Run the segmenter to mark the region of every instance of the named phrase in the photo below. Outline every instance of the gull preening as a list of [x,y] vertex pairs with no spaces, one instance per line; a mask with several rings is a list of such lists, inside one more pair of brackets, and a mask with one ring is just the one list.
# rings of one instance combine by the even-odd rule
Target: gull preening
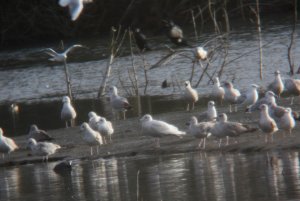
[[119,96],[117,88],[115,86],[111,86],[109,89],[110,97],[110,104],[114,112],[115,111],[120,112],[120,110],[123,114],[123,119],[126,119],[125,113],[127,110],[132,108],[132,107],[129,103],[127,99],[127,98]]
[[228,118],[226,114],[224,113],[223,113],[218,116],[217,121],[214,125],[210,130],[211,134],[216,137],[220,139],[219,143],[219,147],[220,147],[222,142],[222,138],[226,137],[227,139],[226,145],[230,144],[229,143],[229,137],[237,137],[242,134],[256,131],[257,129],[241,123],[237,122],[228,121]]
[[89,123],[88,121],[90,127],[94,130],[97,130],[98,127],[97,124],[99,121],[101,117],[102,116],[97,115],[96,112],[90,111],[88,114],[89,119]]
[[[197,138],[200,138],[200,141],[198,145],[199,148],[205,149],[206,139],[207,138],[211,135],[210,130],[213,126],[214,126],[215,122],[202,122],[198,123],[198,121],[196,117],[194,116],[193,115],[190,119],[189,123],[189,127],[188,132],[190,134]],[[202,147],[200,146],[203,145]]]
[[207,59],[207,55],[208,55],[207,51],[202,47],[196,47],[196,51],[195,52],[196,58],[200,60],[204,60]]
[[210,101],[209,100],[208,105],[207,111],[203,112],[199,114],[198,119],[201,121],[205,120],[209,121],[213,121],[216,120],[217,116],[217,111],[215,107],[215,103],[214,101]]
[[69,12],[71,16],[72,21],[73,21],[77,20],[79,16],[83,9],[83,4],[85,3],[89,3],[93,1],[94,0],[59,0],[59,5],[63,7],[64,7],[68,6]]
[[300,94],[300,80],[298,79],[289,78],[284,80],[284,87],[285,91],[287,94],[292,96],[291,101],[291,105],[292,105],[294,100],[294,96],[299,96]]
[[212,88],[211,95],[212,98],[221,102],[220,103],[222,106],[223,102],[223,101],[225,93],[224,89],[220,84],[219,78],[218,77],[214,77],[214,84]]
[[70,122],[71,127],[75,125],[75,119],[77,115],[75,110],[71,103],[70,98],[68,96],[64,96],[62,100],[63,104],[63,106],[61,112],[61,118],[64,122],[65,121],[66,128],[68,128],[68,122]]
[[248,106],[248,107],[246,111],[251,113],[252,112],[256,110],[260,110],[260,105],[264,104],[269,105],[270,105],[276,101],[275,98],[276,95],[271,91],[267,91],[265,94],[265,96],[257,101],[255,104]]
[[0,152],[2,153],[2,157],[4,160],[4,155],[7,154],[8,154],[8,158],[9,157],[11,152],[17,149],[18,149],[18,147],[16,143],[15,143],[13,139],[6,137],[4,135],[2,128],[0,128]]
[[35,139],[37,142],[42,141],[50,141],[54,139],[50,136],[49,136],[47,132],[38,128],[37,125],[34,124],[30,126],[30,129],[28,135],[28,139],[31,138]]
[[58,53],[51,48],[44,49],[43,51],[50,56],[52,57],[48,59],[51,61],[62,62],[65,62],[67,58],[67,54],[74,49],[80,47],[85,47],[79,44],[74,44],[76,45],[73,45],[63,52],[62,53]]
[[237,103],[238,104],[243,106],[247,106],[247,108],[250,107],[257,102],[258,98],[258,94],[257,89],[259,86],[255,84],[251,84],[250,89],[249,89],[238,98]]
[[273,142],[273,133],[274,133],[279,130],[278,129],[277,125],[274,119],[270,117],[269,113],[269,109],[268,106],[269,105],[263,104],[260,106],[260,110],[259,127],[265,134],[266,132],[265,141],[266,142],[268,142],[268,138],[270,138],[271,142]]
[[98,146],[102,145],[103,143],[101,134],[97,131],[93,130],[89,125],[89,124],[85,122],[80,126],[80,130],[83,134],[83,139],[90,147],[90,155],[93,155],[93,146],[96,146],[97,152],[98,155]]
[[176,137],[181,137],[186,134],[184,131],[180,131],[178,128],[173,125],[170,124],[163,121],[153,119],[151,115],[150,114],[146,114],[140,119],[142,127],[142,134],[144,135],[148,135],[153,137],[156,138],[156,144],[158,147],[160,146],[159,139],[160,138],[164,136],[171,135],[178,136]]
[[56,152],[56,150],[61,148],[61,146],[53,143],[47,142],[37,142],[35,139],[31,138],[29,140],[28,138],[27,148],[28,146],[31,150],[32,154],[38,156],[42,156],[42,161],[44,161],[48,162],[48,157]]
[[101,134],[103,136],[103,140],[106,145],[109,138],[109,142],[111,142],[111,137],[114,132],[114,130],[111,122],[107,120],[105,119],[107,118],[101,117],[97,123],[97,129]]
[[281,78],[280,71],[278,70],[274,72],[275,76],[275,79],[269,84],[267,88],[269,89],[267,90],[273,91],[277,96],[278,94],[279,98],[284,89],[284,84]]
[[230,82],[225,81],[224,84],[224,89],[225,93],[224,96],[224,100],[230,104],[229,107],[229,111],[231,114],[232,110],[232,104],[236,105],[235,106],[235,112],[237,111],[237,107],[236,104],[238,99],[241,95],[239,91],[240,90],[235,89],[232,83]]
[[184,98],[186,100],[187,104],[187,111],[189,111],[190,109],[190,104],[191,106],[191,110],[194,110],[195,101],[196,102],[197,102],[199,98],[198,96],[198,92],[194,89],[191,86],[191,85],[190,81],[185,81],[185,85]]

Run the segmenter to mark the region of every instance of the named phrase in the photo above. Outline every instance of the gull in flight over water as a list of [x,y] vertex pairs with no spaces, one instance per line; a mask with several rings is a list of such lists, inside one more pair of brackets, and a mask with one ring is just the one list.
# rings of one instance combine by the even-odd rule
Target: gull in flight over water
[[52,58],[49,58],[50,61],[65,62],[67,58],[67,55],[68,53],[76,48],[80,47],[84,48],[85,47],[79,44],[74,44],[76,45],[73,45],[63,52],[62,53],[58,53],[51,48],[47,48],[43,50],[46,54],[47,54]]
[[151,115],[149,114],[145,114],[140,120],[140,121],[142,125],[142,134],[145,135],[151,136],[155,138],[156,138],[156,143],[157,147],[161,147],[160,146],[159,138],[164,137],[162,136],[173,135],[179,137],[181,137],[186,134],[185,132],[181,131],[176,127],[175,126],[170,124],[163,121],[153,119]]
[[63,7],[64,7],[68,6],[72,21],[73,21],[77,20],[79,16],[83,9],[83,4],[85,3],[89,3],[93,1],[94,0],[59,0],[59,5]]

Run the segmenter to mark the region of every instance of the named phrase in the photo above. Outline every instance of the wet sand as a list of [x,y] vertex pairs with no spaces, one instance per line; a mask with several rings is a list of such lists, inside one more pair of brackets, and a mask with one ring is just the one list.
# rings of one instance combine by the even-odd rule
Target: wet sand
[[[274,134],[274,142],[266,144],[264,140],[265,135],[259,130],[252,133],[243,134],[235,139],[231,138],[230,145],[225,146],[225,138],[220,149],[218,146],[218,140],[213,138],[207,139],[206,149],[202,150],[198,148],[199,139],[194,138],[193,136],[187,135],[181,139],[173,136],[168,136],[160,139],[160,148],[156,147],[155,139],[151,137],[141,135],[141,128],[139,122],[139,118],[128,118],[130,119],[113,121],[115,132],[112,137],[112,143],[107,144],[100,146],[98,155],[94,150],[94,155],[90,157],[90,148],[82,139],[79,126],[71,128],[64,128],[48,131],[48,134],[55,138],[53,142],[63,146],[57,152],[49,157],[49,161],[57,161],[65,159],[91,159],[117,157],[133,157],[139,155],[147,155],[170,154],[192,152],[232,152],[239,153],[278,150],[296,149],[300,148],[300,138],[299,134],[300,128],[297,121],[295,129],[293,131],[293,136],[282,137],[285,132],[281,130]],[[20,148],[11,154],[10,159],[6,158],[0,160],[0,166],[11,166],[42,162],[42,158],[30,155],[30,150],[26,149],[27,136],[22,136],[13,138]],[[189,120],[190,116],[199,114],[202,110],[197,110],[190,112],[182,111],[153,115],[154,119],[164,120],[177,126],[182,130],[187,130],[186,124]],[[253,127],[258,127],[257,123],[259,115],[259,112],[248,113],[244,113],[242,108],[237,112],[227,113],[230,121],[238,121],[250,125]],[[220,112],[228,112],[228,107],[224,106],[217,110]],[[289,99],[285,99],[283,105],[288,105]],[[299,109],[299,105],[295,104],[292,108]]]

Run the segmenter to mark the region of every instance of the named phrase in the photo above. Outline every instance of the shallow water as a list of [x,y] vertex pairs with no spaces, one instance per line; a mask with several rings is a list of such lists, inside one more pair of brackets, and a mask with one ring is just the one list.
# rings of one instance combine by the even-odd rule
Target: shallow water
[[13,201],[18,200],[91,200],[167,200],[226,200],[230,201],[239,200],[249,201],[254,200],[288,200],[299,199],[300,195],[299,160],[299,152],[277,152],[250,154],[204,154],[199,152],[194,153],[160,156],[141,156],[130,158],[99,160],[74,161],[73,170],[69,173],[57,174],[52,170],[56,163],[28,165],[0,169],[0,199]]
[[[0,118],[1,124],[8,136],[21,135],[27,133],[30,124],[34,123],[44,129],[62,128],[64,124],[60,121],[61,97],[66,94],[65,78],[62,65],[51,63],[41,51],[44,47],[33,47],[24,49],[4,51],[0,52],[1,68],[0,72]],[[283,77],[288,77],[287,47],[290,41],[290,35],[292,28],[290,24],[291,18],[287,16],[281,16],[263,20],[262,36],[265,46],[263,50],[263,61],[264,65],[263,72],[264,80],[259,80],[259,60],[257,34],[254,26],[242,23],[232,24],[228,45],[229,51],[226,65],[221,80],[230,80],[242,91],[246,90],[250,84],[255,82],[263,87],[273,79],[273,71],[280,69]],[[87,113],[92,110],[111,119],[111,112],[105,96],[102,100],[96,100],[97,94],[107,62],[107,39],[92,39],[90,40],[79,40],[80,43],[87,45],[90,49],[80,49],[69,55],[69,68],[73,91],[75,95],[75,105],[78,112],[77,124],[87,120]],[[190,77],[192,61],[185,57],[177,56],[161,67],[148,71],[149,84],[145,94],[144,89],[145,81],[142,66],[142,57],[136,54],[134,62],[136,67],[140,89],[138,93],[142,94],[141,111],[138,110],[136,98],[131,98],[130,102],[134,105],[134,109],[128,112],[129,117],[135,116],[146,113],[160,113],[184,109],[184,103],[179,99],[183,88],[182,83]],[[108,84],[116,85],[122,95],[129,97],[133,95],[132,85],[128,72],[132,72],[132,60],[128,53],[128,48],[122,50],[122,56],[116,59],[112,69],[111,77]],[[153,51],[147,52],[143,55],[148,68],[169,53],[164,44],[173,47],[164,37],[150,37],[150,44],[155,47]],[[197,89],[201,96],[205,96],[209,93],[211,84],[205,75]],[[215,37],[212,32],[202,33],[199,40],[193,43],[194,47]],[[211,63],[211,67],[207,70],[211,75],[216,71],[218,71],[222,61],[222,56]],[[16,102],[20,107],[19,116],[12,116],[9,111],[9,105]],[[294,55],[300,55],[299,36],[295,38]],[[193,82],[195,85],[202,71],[197,65]],[[168,88],[161,88],[161,82],[166,79],[172,86]],[[195,107],[201,110],[206,104],[204,100]],[[295,57],[296,71],[299,63]],[[212,48],[212,44],[208,44],[207,49]],[[192,36],[189,41],[195,41]],[[202,61],[204,66],[207,61]],[[188,55],[192,56],[191,50]],[[192,31],[186,33],[194,33]],[[241,56],[241,58],[233,60]]]

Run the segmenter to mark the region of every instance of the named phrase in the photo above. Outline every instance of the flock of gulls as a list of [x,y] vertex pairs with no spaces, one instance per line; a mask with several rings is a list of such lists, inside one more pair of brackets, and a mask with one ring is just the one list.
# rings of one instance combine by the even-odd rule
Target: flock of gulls
[[[293,104],[294,96],[300,96],[300,80],[291,78],[282,80],[279,71],[275,71],[275,79],[265,88],[267,89],[263,97],[259,98],[258,90],[259,86],[255,84],[251,84],[246,92],[242,93],[234,87],[232,83],[227,81],[221,82],[218,77],[213,78],[214,83],[210,95],[211,99],[207,104],[207,110],[198,114],[197,116],[191,116],[187,124],[188,128],[186,131],[182,131],[174,125],[163,121],[154,119],[150,114],[146,114],[140,119],[141,131],[143,135],[155,137],[156,147],[160,147],[160,138],[168,135],[175,136],[182,138],[188,134],[200,139],[198,147],[205,150],[206,140],[210,137],[219,139],[218,146],[220,147],[224,138],[227,146],[229,143],[229,138],[234,138],[244,133],[254,132],[259,129],[265,134],[265,143],[273,142],[273,134],[280,129],[291,135],[296,123],[291,108],[277,105],[276,100],[280,98],[283,92],[292,95],[291,104]],[[90,155],[94,154],[93,148],[96,147],[96,153],[99,153],[98,147],[104,144],[112,143],[112,136],[114,132],[113,124],[104,117],[99,116],[96,112],[92,111],[88,113],[88,121],[81,124],[80,129],[83,141],[90,147]],[[54,139],[35,125],[31,125],[28,137],[27,147],[31,150],[32,155],[41,156],[43,160],[48,161],[48,156],[55,153],[61,146],[50,141]],[[256,128],[239,122],[230,121],[225,113],[218,114],[215,101],[218,105],[229,104],[229,113],[235,112],[242,107],[249,113],[259,111],[260,115]],[[132,108],[132,107],[126,98],[119,95],[116,86],[110,86],[108,90],[110,98],[110,105],[116,119],[122,114],[122,118],[126,119],[126,111]],[[66,129],[75,126],[76,111],[71,102],[70,97],[64,96],[62,99],[63,104],[61,112],[61,120],[65,122]],[[184,38],[181,28],[172,21],[168,20],[163,20],[169,38],[175,45],[188,45]],[[78,18],[83,8],[83,3],[91,2],[91,0],[59,0],[59,5],[65,7],[69,8],[71,18],[74,22]],[[195,104],[199,99],[197,90],[193,89],[189,81],[185,81],[183,97],[187,104],[187,111],[195,110]],[[3,155],[8,154],[19,148],[13,139],[4,136],[3,130],[0,127],[0,151]],[[66,61],[67,55],[72,49],[84,46],[78,45],[73,45],[65,51],[60,54],[49,48],[44,51],[51,57],[50,60],[59,62]],[[134,30],[135,41],[138,47],[143,51],[150,50],[144,34],[138,28]],[[202,46],[195,48],[195,56],[200,60],[205,60],[207,57],[207,52]]]
[[[188,126],[186,131],[181,130],[175,126],[164,121],[154,119],[150,114],[146,114],[140,119],[141,131],[143,135],[154,137],[156,147],[160,148],[160,138],[169,135],[181,138],[187,135],[191,135],[200,139],[198,147],[205,150],[206,141],[209,137],[219,139],[218,146],[220,147],[224,138],[227,146],[229,143],[229,138],[234,138],[239,136],[244,133],[256,132],[259,128],[265,135],[265,143],[273,143],[273,134],[281,128],[288,135],[292,135],[292,131],[296,124],[292,109],[290,107],[278,106],[276,102],[284,91],[292,96],[291,104],[293,104],[293,96],[300,96],[300,80],[290,78],[282,80],[280,76],[280,71],[275,71],[275,80],[267,86],[267,92],[259,99],[258,86],[252,83],[248,90],[244,93],[239,92],[230,82],[224,81],[222,85],[217,77],[214,80],[215,82],[210,95],[211,99],[207,104],[207,110],[198,114],[197,116],[191,116],[189,122],[185,123]],[[112,143],[112,136],[114,132],[113,124],[104,117],[99,116],[96,112],[92,111],[88,113],[88,121],[81,124],[80,129],[83,141],[90,147],[90,155],[94,154],[93,148],[96,147],[96,153],[99,153],[98,147],[104,144]],[[33,155],[42,156],[44,160],[48,161],[48,156],[55,153],[61,146],[50,141],[54,139],[44,131],[39,129],[36,125],[31,125],[28,137],[27,147],[30,148]],[[228,120],[228,116],[224,113],[218,114],[215,101],[219,101],[221,106],[224,102],[229,104],[229,114],[233,112],[232,105],[237,112],[237,108],[242,108],[249,113],[259,111],[258,127],[252,126],[241,123]],[[110,96],[110,105],[115,117],[118,119],[120,114],[124,120],[126,111],[132,107],[126,98],[118,95],[118,91],[115,86],[111,86],[108,91]],[[76,117],[76,112],[68,96],[64,96],[62,99],[63,104],[61,112],[61,120],[65,122],[66,128],[74,126],[74,121]],[[185,90],[183,94],[183,98],[186,102],[188,111],[194,110],[195,104],[199,99],[197,91],[192,88],[189,81],[184,81]],[[0,152],[4,154],[8,154],[19,148],[13,139],[4,136],[2,128],[0,131]]]

